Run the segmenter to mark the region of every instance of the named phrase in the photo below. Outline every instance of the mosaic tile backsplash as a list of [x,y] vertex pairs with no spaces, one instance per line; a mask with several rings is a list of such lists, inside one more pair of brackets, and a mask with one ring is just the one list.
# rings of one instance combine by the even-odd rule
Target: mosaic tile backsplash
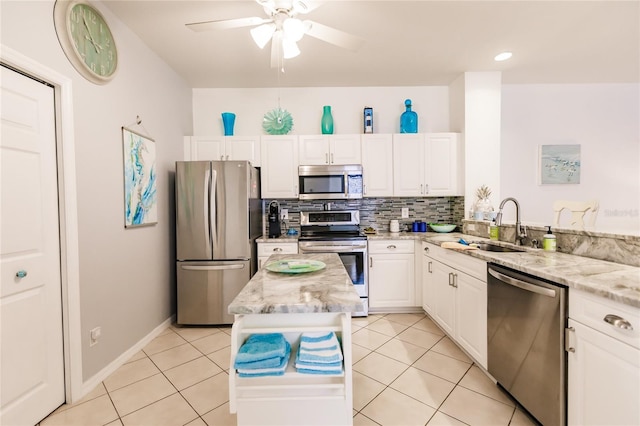
[[[330,201],[331,210],[360,210],[361,228],[372,227],[381,232],[389,232],[389,221],[396,218],[399,222],[401,231],[407,230],[416,219],[426,222],[432,222],[456,224],[461,229],[464,216],[464,197],[430,197],[428,198],[365,198],[357,200],[341,201]],[[300,211],[318,211],[323,210],[329,201],[274,200],[280,204],[280,209],[288,209],[288,220],[284,221],[285,226],[283,231],[290,228],[300,230]],[[401,218],[401,208],[409,208],[409,218]],[[263,200],[267,207],[272,200]],[[263,222],[266,223],[266,213]],[[267,212],[268,208],[263,209]]]

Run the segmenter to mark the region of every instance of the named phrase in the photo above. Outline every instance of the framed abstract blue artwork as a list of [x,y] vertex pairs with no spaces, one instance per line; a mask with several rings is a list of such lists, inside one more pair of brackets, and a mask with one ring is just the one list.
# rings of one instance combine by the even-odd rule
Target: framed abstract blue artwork
[[540,145],[540,184],[580,184],[581,165],[580,152],[581,145]]
[[125,228],[157,224],[156,158],[156,149],[154,140],[123,127],[122,131],[123,143],[124,177],[125,219]]

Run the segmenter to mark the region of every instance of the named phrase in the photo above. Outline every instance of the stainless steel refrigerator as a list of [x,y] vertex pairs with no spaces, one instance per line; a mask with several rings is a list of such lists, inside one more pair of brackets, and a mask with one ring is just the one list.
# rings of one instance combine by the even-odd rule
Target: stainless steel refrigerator
[[193,325],[233,324],[233,316],[227,313],[228,305],[256,272],[257,262],[255,239],[262,233],[262,218],[258,170],[245,161],[185,161],[176,163],[175,187],[176,191],[176,242],[177,264],[177,323]]

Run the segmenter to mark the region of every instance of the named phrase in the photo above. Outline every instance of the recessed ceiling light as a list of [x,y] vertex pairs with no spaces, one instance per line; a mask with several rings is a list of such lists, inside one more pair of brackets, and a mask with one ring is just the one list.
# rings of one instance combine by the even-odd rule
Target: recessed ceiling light
[[512,53],[507,51],[505,52],[503,52],[495,56],[494,59],[496,61],[503,61],[508,59],[512,57]]

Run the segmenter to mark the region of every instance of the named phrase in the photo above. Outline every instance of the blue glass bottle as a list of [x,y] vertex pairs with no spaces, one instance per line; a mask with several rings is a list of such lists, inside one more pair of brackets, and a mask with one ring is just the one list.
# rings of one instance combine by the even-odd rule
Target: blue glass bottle
[[323,106],[323,113],[321,121],[321,130],[322,134],[333,134],[333,126],[334,128],[333,118],[331,112],[331,106]]
[[412,103],[410,99],[406,99],[405,104],[406,110],[401,114],[400,123],[400,133],[418,133],[418,120],[417,113],[411,110]]

